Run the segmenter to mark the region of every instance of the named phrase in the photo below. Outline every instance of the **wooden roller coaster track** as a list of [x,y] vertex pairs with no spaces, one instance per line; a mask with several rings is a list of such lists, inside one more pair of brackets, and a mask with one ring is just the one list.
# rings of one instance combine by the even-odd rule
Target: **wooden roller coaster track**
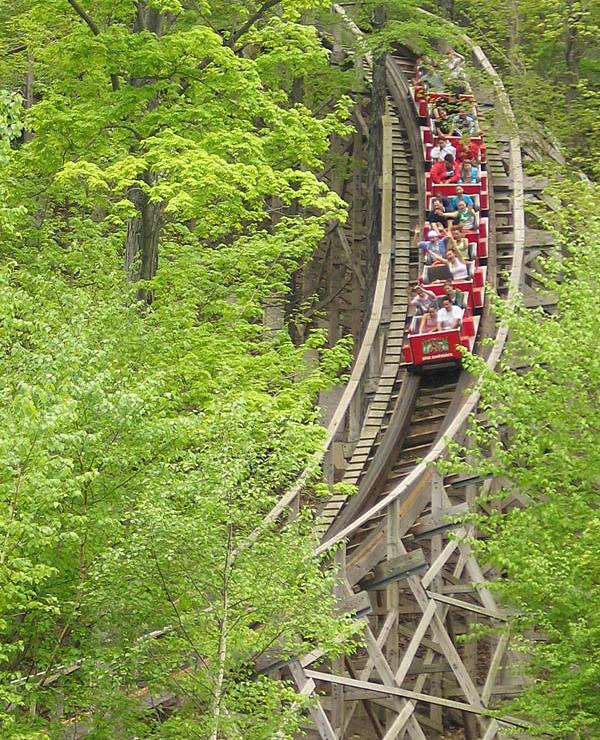
[[[313,736],[328,739],[443,737],[450,728],[460,728],[464,738],[517,737],[520,721],[510,717],[490,718],[487,714],[502,698],[518,693],[518,677],[512,672],[508,633],[499,629],[508,619],[486,586],[486,576],[461,536],[473,534],[471,525],[457,525],[452,518],[470,509],[481,490],[495,485],[494,481],[477,482],[440,474],[435,466],[446,454],[449,440],[463,441],[467,418],[476,410],[479,396],[472,378],[458,370],[438,370],[422,376],[407,373],[401,353],[407,310],[407,285],[417,277],[418,255],[411,243],[411,229],[423,220],[425,169],[417,115],[409,92],[414,60],[408,52],[385,57],[387,96],[384,118],[379,269],[367,327],[350,382],[329,426],[327,444],[332,444],[374,353],[381,371],[370,397],[359,438],[354,443],[342,479],[358,488],[354,496],[332,495],[320,514],[318,554],[338,543],[339,600],[352,605],[363,624],[364,648],[325,667],[315,668],[316,653],[297,660],[289,667],[300,692],[316,697],[311,712]],[[480,48],[464,37],[472,49],[472,63],[487,76],[489,99],[478,99],[487,130],[494,129],[496,139],[488,141],[487,162],[490,196],[488,282],[504,297],[528,286],[527,252],[538,247],[535,233],[525,231],[524,200],[539,195],[539,185],[531,180],[525,190],[521,145],[507,95],[498,76]],[[496,340],[485,358],[489,367],[495,368],[506,340],[507,327],[497,326],[486,307],[479,332]],[[341,5],[333,6],[353,34],[361,33]],[[286,506],[300,494],[301,485],[287,497]],[[391,298],[387,317],[383,309],[386,294]]]

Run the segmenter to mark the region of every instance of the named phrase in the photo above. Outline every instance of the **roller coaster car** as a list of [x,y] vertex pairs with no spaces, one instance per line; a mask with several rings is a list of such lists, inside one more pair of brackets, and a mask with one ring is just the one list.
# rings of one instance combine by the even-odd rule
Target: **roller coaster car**
[[483,308],[485,299],[485,281],[488,269],[484,266],[474,266],[472,263],[468,265],[471,276],[469,279],[459,280],[453,280],[450,271],[446,265],[437,263],[430,266],[426,266],[420,279],[421,284],[428,289],[440,296],[443,292],[443,282],[452,279],[453,285],[468,296],[468,304],[471,314],[474,310]]
[[[422,127],[421,138],[425,153],[425,158],[426,166],[429,166],[431,162],[431,151],[434,145],[434,136],[428,127]],[[481,158],[480,165],[484,165],[481,168],[483,172],[486,164],[486,147],[481,136],[468,136],[469,143],[475,142],[479,148],[479,153]],[[461,143],[461,137],[455,136],[446,136],[445,138],[458,150]]]
[[[483,172],[481,175],[481,179],[480,183],[463,183],[462,186],[465,194],[478,197],[480,206],[482,212],[488,212],[489,204],[487,173]],[[426,191],[428,198],[432,195],[450,197],[456,195],[456,184],[444,183],[433,183],[430,173],[428,171],[425,176]]]
[[[478,316],[468,316],[462,320],[460,328],[422,334],[414,333],[409,333],[402,349],[405,362],[413,367],[414,372],[419,366],[443,363],[451,361],[460,361],[462,357],[460,346],[472,351],[475,341],[479,320]],[[415,324],[422,317],[418,316],[412,321]]]

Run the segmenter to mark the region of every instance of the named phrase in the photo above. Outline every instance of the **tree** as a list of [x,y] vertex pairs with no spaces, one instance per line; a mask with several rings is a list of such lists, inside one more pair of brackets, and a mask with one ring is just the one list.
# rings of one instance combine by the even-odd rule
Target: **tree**
[[[344,204],[315,174],[322,169],[332,132],[345,132],[346,102],[334,96],[330,84],[324,101],[309,80],[327,77],[328,59],[313,27],[300,23],[301,13],[323,3],[121,2],[35,2],[0,3],[3,47],[26,47],[5,58],[0,74],[5,86],[19,86],[33,59],[33,104],[23,116],[29,140],[18,140],[7,103],[1,143],[0,278],[2,285],[0,484],[0,664],[3,736],[28,737],[60,733],[65,721],[81,721],[99,737],[135,736],[264,738],[295,731],[305,702],[287,685],[254,673],[254,662],[271,650],[280,660],[316,646],[333,655],[350,646],[355,627],[347,616],[335,616],[331,572],[314,556],[309,509],[294,523],[266,528],[250,548],[246,539],[318,448],[323,438],[315,403],[319,390],[335,381],[351,357],[347,340],[331,348],[320,331],[296,347],[286,330],[266,335],[262,325],[263,303],[274,293],[286,294],[292,272],[312,254],[330,220],[344,218]],[[143,699],[160,694],[170,697],[169,710],[147,711]],[[291,95],[296,80],[305,80],[307,99],[319,114]],[[273,195],[282,203],[275,219],[270,211]]]
[[[499,476],[507,482],[500,492],[483,501],[484,511],[474,518],[486,538],[473,543],[480,555],[498,569],[502,577],[491,584],[503,601],[515,609],[512,628],[524,653],[523,667],[532,680],[514,706],[537,722],[532,734],[548,734],[554,737],[596,737],[600,728],[597,692],[600,675],[600,571],[596,554],[599,531],[600,427],[598,392],[600,385],[600,362],[596,348],[599,326],[600,293],[597,278],[600,268],[597,242],[600,237],[600,220],[595,214],[597,190],[578,180],[561,180],[548,192],[561,204],[557,213],[544,216],[565,252],[544,264],[546,288],[557,296],[556,314],[548,315],[540,309],[526,310],[519,301],[498,307],[500,317],[509,324],[512,334],[498,372],[485,371],[483,362],[473,356],[466,361],[472,372],[483,372],[481,391],[487,426],[472,425],[470,434],[476,444],[469,470],[483,476]],[[502,499],[515,492],[526,498],[526,505],[502,512],[486,506],[490,499]]]

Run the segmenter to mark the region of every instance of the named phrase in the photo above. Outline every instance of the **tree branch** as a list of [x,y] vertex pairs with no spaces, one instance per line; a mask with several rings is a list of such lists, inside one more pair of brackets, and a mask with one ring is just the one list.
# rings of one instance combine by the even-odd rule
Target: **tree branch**
[[99,28],[77,1],[78,0],[67,0],[71,6],[80,17],[88,26],[94,35],[96,36],[100,34]]
[[[90,29],[94,36],[98,36],[100,34],[100,30],[98,26],[76,0],[68,0],[68,3],[86,24]],[[111,73],[110,77],[113,91],[119,90],[119,81],[117,75]]]
[[270,9],[279,3],[281,0],[266,0],[255,13],[249,17],[243,25],[234,33],[232,35],[225,45],[234,48],[238,40]]

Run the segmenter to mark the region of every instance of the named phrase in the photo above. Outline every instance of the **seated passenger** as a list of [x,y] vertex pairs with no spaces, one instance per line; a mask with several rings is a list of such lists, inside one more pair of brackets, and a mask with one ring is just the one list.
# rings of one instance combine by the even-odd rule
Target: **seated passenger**
[[447,247],[451,247],[456,250],[463,260],[469,259],[469,244],[468,239],[464,236],[463,227],[459,224],[452,224],[451,227],[449,236],[447,238]]
[[428,307],[428,308],[425,314],[422,316],[419,327],[419,332],[421,334],[434,332],[438,330],[438,311],[434,303]]
[[415,66],[414,85],[416,86],[425,84],[427,81],[427,75],[429,71],[429,67],[427,57],[421,55],[416,58],[415,62]]
[[434,145],[431,151],[430,156],[433,163],[443,160],[446,155],[451,154],[454,158],[456,155],[456,148],[443,136],[437,136],[434,140]]
[[469,195],[464,192],[464,188],[459,184],[456,188],[456,195],[450,198],[450,207],[448,210],[456,212],[458,211],[458,201],[463,200],[469,206],[473,207],[474,210],[478,210],[476,204],[473,198]]
[[432,199],[431,210],[428,219],[433,228],[439,232],[438,224],[445,230],[451,220],[445,209],[441,198],[435,197]]
[[[450,92],[447,99],[445,103],[445,107],[447,111],[450,118],[451,119],[460,112],[464,104],[462,103],[460,98],[460,94],[456,92]],[[451,120],[450,121],[451,126]]]
[[436,296],[433,292],[425,289],[420,285],[416,285],[412,290],[414,296],[409,303],[416,308],[417,314],[423,314],[433,304],[435,307]]
[[448,135],[452,132],[451,124],[448,113],[444,105],[438,103],[432,108],[431,117],[437,134]]
[[442,161],[436,162],[432,167],[430,172],[432,181],[437,184],[446,183],[454,183],[458,182],[460,176],[459,171],[458,164],[451,154],[447,154]]
[[[432,264],[440,258],[445,256],[446,248],[446,238],[440,238],[438,232],[432,229],[427,233],[428,240],[418,242],[419,249],[422,250],[424,257],[425,264]],[[417,227],[415,231],[415,235],[418,240],[419,227]]]
[[447,50],[446,55],[447,63],[450,70],[451,75],[456,78],[461,75],[465,59],[462,55],[457,52],[451,47]]
[[452,275],[452,280],[469,279],[469,274],[467,265],[458,252],[453,247],[447,247],[445,258],[440,256],[437,258],[437,262],[441,262],[447,265]]
[[459,327],[463,316],[463,309],[456,305],[452,304],[449,298],[445,297],[443,300],[442,308],[439,309],[437,314],[438,326],[438,331],[442,331],[450,329],[454,329]]
[[458,207],[456,219],[458,224],[462,225],[466,231],[475,231],[478,225],[476,212],[472,206],[468,206],[464,198],[458,201]]
[[452,199],[443,195],[438,188],[434,188],[433,192],[433,196],[441,200],[445,213],[452,210],[456,210],[456,208],[452,208]]
[[460,172],[460,177],[459,182],[463,183],[474,184],[479,183],[479,172],[478,167],[474,166],[470,159],[466,157],[460,165],[459,174]]
[[448,298],[452,304],[456,305],[462,308],[466,308],[466,293],[457,288],[454,287],[452,281],[449,280],[445,281],[443,286],[444,294],[440,299],[439,303],[443,303],[444,298]]
[[464,138],[458,143],[456,159],[461,162],[468,158],[472,163],[479,164],[481,161],[481,144],[475,140]]
[[478,124],[476,118],[472,112],[461,111],[451,118],[451,125],[454,135],[462,137],[467,135],[472,136],[478,131]]

